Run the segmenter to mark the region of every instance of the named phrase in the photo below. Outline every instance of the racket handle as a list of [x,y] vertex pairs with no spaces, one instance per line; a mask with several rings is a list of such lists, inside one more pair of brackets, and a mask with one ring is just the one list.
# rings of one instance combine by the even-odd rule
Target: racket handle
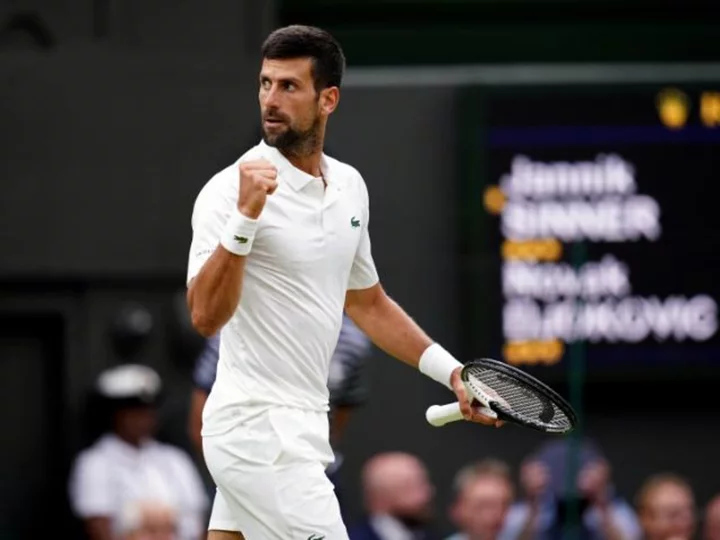
[[[426,412],[426,419],[431,426],[440,427],[452,422],[463,420],[464,418],[461,411],[459,402],[455,402],[443,405],[434,405],[429,407]],[[484,406],[477,409],[480,413],[497,419],[497,416],[495,412]]]
[[464,419],[458,402],[442,405],[433,405],[428,408],[426,412],[426,419],[428,423],[435,427],[441,427],[448,423]]

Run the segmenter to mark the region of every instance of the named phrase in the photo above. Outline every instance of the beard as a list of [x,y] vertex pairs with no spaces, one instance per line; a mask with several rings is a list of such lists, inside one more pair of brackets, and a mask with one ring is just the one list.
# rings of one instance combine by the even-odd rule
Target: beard
[[[285,129],[277,132],[268,132],[263,123],[263,139],[266,144],[276,148],[285,154],[296,156],[304,156],[310,154],[320,146],[320,118],[318,114],[314,119],[312,124],[309,128],[304,130],[294,127],[286,117],[280,118],[285,124]],[[269,114],[265,115],[272,118],[278,115]]]

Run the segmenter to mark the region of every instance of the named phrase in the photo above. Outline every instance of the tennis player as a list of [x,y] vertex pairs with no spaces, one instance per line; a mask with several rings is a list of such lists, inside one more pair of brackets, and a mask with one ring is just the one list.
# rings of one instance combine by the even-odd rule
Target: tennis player
[[322,153],[328,118],[338,106],[345,59],[339,44],[327,32],[313,27],[291,26],[275,30],[263,43],[258,92],[264,139],[232,165],[216,174],[201,190],[194,205],[188,271],[188,302],[195,328],[207,338],[221,331],[218,373],[203,413],[203,446],[205,461],[218,488],[209,525],[209,540],[344,540],[348,538],[333,488],[324,468],[334,459],[328,436],[328,368],[342,323],[343,309],[378,347],[455,392],[466,419],[488,425],[501,425],[469,402],[460,378],[461,363],[424,333],[383,290],[372,258],[369,231],[369,196],[359,171]]

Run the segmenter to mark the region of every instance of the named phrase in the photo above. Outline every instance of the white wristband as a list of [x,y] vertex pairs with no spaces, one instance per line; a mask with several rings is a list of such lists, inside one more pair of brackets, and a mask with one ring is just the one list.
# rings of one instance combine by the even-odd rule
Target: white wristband
[[240,256],[246,256],[251,250],[257,226],[258,221],[245,216],[236,210],[227,222],[220,239],[220,243],[225,249],[234,254]]
[[420,358],[419,367],[420,372],[451,389],[450,378],[453,371],[457,368],[464,365],[456,359],[447,351],[437,343],[432,343],[423,353]]

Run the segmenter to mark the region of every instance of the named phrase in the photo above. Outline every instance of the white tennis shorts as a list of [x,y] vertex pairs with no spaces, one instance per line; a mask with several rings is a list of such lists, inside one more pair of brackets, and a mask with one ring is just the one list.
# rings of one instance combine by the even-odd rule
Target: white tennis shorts
[[247,540],[307,540],[312,539],[347,540],[348,536],[333,487],[325,472],[326,465],[334,458],[328,441],[327,414],[287,408],[272,408],[243,416],[242,423],[226,433],[202,437],[205,461],[217,487],[208,530],[240,531]]

